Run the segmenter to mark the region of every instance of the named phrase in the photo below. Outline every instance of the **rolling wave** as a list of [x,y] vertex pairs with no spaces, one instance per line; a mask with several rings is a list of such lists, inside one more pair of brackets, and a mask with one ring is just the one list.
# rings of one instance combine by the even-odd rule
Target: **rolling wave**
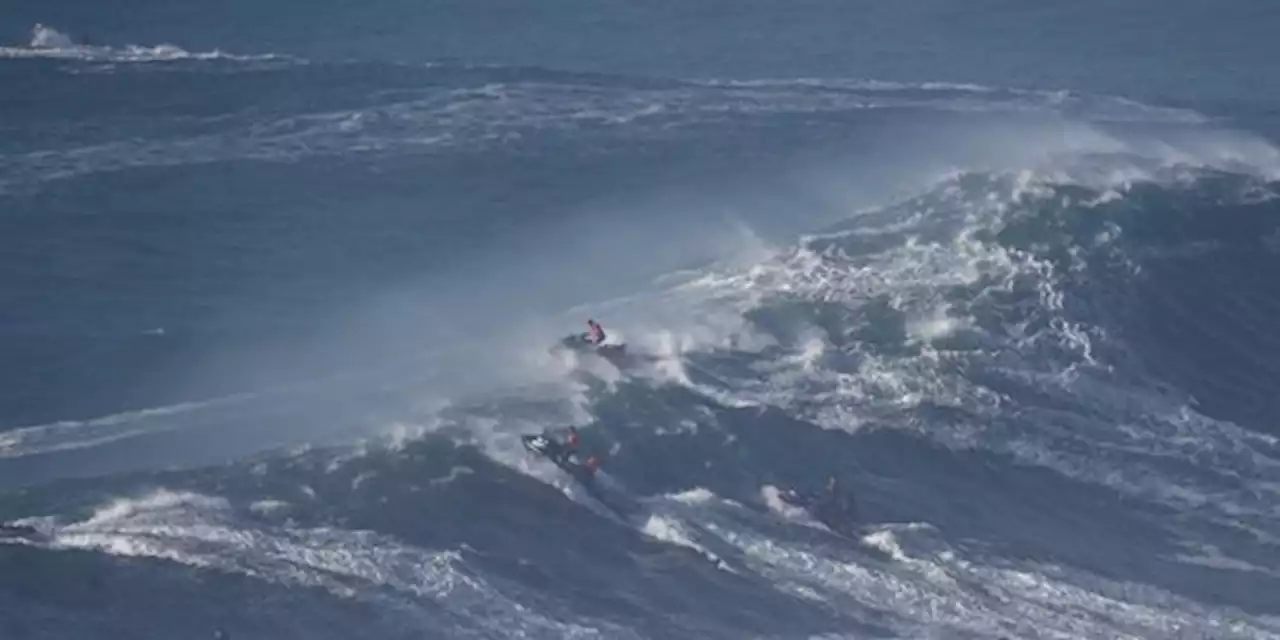
[[72,37],[49,26],[37,23],[32,29],[29,44],[24,47],[0,47],[0,59],[52,59],[99,63],[134,63],[167,62],[190,60],[223,60],[241,62],[274,61],[301,61],[293,57],[277,54],[241,55],[226,53],[221,51],[191,52],[172,44],[162,44],[153,46],[129,45],[118,47],[80,43],[75,42]]
[[[611,146],[671,140],[726,126],[753,130],[761,119],[793,125],[818,140],[847,125],[844,120],[875,122],[881,113],[904,122],[958,119],[971,125],[1004,117],[1041,119],[1036,128],[1054,130],[1063,116],[1076,123],[1184,126],[1206,123],[1204,116],[1185,110],[1154,107],[1116,97],[942,83],[909,84],[857,79],[704,80],[692,79],[667,81],[557,72],[552,70],[445,63],[420,66],[363,63],[355,61],[282,67],[242,67],[237,73],[207,77],[198,86],[182,88],[198,92],[187,105],[160,110],[147,98],[176,81],[164,75],[144,74],[128,82],[137,84],[114,110],[87,123],[72,106],[64,118],[57,109],[33,114],[7,126],[13,130],[0,161],[0,191],[30,190],[45,182],[98,173],[236,161],[293,162],[358,155],[470,153],[525,146],[564,136]],[[0,49],[8,57],[67,57],[76,60],[152,61],[185,59],[274,60],[281,56],[233,56],[219,52],[192,54],[176,47],[116,49],[73,45],[65,35],[37,25],[30,48]],[[1222,145],[1222,134],[1205,142],[1192,135],[1183,143],[1162,135],[1154,144],[1170,146],[1162,152],[1199,158],[1206,155],[1205,145]],[[1223,145],[1221,152],[1252,161],[1244,138]],[[76,78],[53,76],[47,89],[58,102],[57,86]],[[266,92],[268,84],[288,83],[290,92]],[[1089,131],[1069,131],[1068,137],[1088,143]],[[304,104],[291,98],[295,95],[311,96]]]

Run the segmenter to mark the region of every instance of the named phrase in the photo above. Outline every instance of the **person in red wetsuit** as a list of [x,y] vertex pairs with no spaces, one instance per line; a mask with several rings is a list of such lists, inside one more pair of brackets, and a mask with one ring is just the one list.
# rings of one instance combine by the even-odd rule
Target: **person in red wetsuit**
[[597,455],[590,455],[581,466],[588,478],[593,477],[600,465],[600,461]]
[[606,335],[600,324],[593,319],[587,319],[588,331],[584,336],[585,341],[591,344],[598,345],[604,342]]
[[564,442],[563,459],[568,459],[571,457],[576,457],[580,441],[579,434],[575,426],[568,427],[568,434]]

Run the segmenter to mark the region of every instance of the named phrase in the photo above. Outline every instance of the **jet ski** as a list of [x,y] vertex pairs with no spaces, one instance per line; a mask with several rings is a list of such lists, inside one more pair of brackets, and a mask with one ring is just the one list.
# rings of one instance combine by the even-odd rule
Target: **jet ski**
[[802,493],[792,489],[785,490],[778,493],[780,499],[792,506],[804,509],[816,520],[827,526],[831,531],[850,537],[857,533],[859,526],[856,510],[850,497],[838,491],[832,480],[823,492]]
[[530,452],[545,456],[553,461],[558,463],[565,455],[566,446],[561,442],[551,438],[544,434],[526,435],[521,436],[523,446]]
[[569,451],[565,444],[545,434],[521,436],[523,446],[532,453],[546,457],[572,477],[593,497],[600,503],[622,517],[626,517],[634,513],[639,509],[639,505],[616,489],[607,488],[596,476],[595,465],[589,460],[581,461],[576,453]]
[[571,452],[563,442],[550,437],[544,434],[522,436],[522,443],[526,450],[545,457],[584,484],[588,484],[592,481],[594,473],[584,462],[580,461],[575,453]]
[[575,334],[563,338],[553,350],[566,350],[581,353],[594,353],[606,358],[615,357],[626,357],[626,344],[610,343],[600,344],[589,342],[583,334]]
[[566,337],[550,350],[554,355],[566,352],[571,352],[577,354],[595,355],[609,362],[620,369],[632,362],[625,344],[597,344],[587,341],[583,334],[575,334]]

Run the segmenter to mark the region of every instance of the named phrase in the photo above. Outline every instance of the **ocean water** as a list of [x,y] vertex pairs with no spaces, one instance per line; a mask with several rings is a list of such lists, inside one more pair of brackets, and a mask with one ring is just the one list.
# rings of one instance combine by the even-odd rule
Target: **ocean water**
[[[1280,638],[1280,269],[1280,76],[1274,72],[1280,9],[1267,2],[769,2],[105,3],[58,0],[0,6],[0,393],[0,519],[39,532],[0,539],[0,638],[599,638],[603,639],[1074,638]],[[603,462],[595,493],[521,447],[519,436],[573,425]],[[858,530],[846,531],[778,499],[781,489],[813,490],[835,474],[857,505]],[[591,316],[638,358],[628,366],[549,351]]]

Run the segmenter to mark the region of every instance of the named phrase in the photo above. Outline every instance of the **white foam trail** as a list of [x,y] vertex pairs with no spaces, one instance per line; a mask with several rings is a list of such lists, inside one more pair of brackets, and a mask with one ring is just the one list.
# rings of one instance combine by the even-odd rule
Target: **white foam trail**
[[167,419],[199,411],[240,404],[258,398],[258,393],[240,393],[213,399],[123,412],[86,420],[70,420],[47,424],[10,428],[0,431],[0,459],[18,457],[87,448],[135,437],[165,432],[182,427],[179,423]]
[[[122,412],[85,420],[67,420],[51,423],[0,429],[0,460],[84,449],[178,430],[217,427],[224,416],[223,412],[257,403],[276,401],[286,397],[311,397],[324,393],[341,392],[352,387],[352,383],[378,380],[386,375],[386,368],[400,363],[384,363],[371,368],[344,370],[322,376],[249,392],[238,393],[210,399]],[[431,425],[396,422],[387,425],[381,434],[385,445],[392,448],[402,447],[407,440],[442,427],[438,420]],[[419,380],[393,382],[400,385],[438,386],[457,381],[458,376],[446,371],[432,373]],[[427,420],[450,408],[452,403],[442,400],[422,400],[416,408]],[[533,391],[567,393],[562,387],[539,387]],[[441,357],[449,352],[443,349],[431,351],[431,355]],[[274,440],[266,439],[267,446],[276,446]]]

